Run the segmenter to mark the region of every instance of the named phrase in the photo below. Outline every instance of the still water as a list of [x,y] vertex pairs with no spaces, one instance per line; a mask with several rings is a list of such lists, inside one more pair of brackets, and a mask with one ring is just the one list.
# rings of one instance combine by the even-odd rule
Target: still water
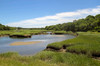
[[[33,55],[40,51],[44,50],[48,44],[55,42],[64,41],[62,40],[71,39],[75,37],[76,36],[68,35],[33,35],[32,38],[18,39],[17,37],[16,39],[7,37],[0,37],[0,53],[11,52],[17,52],[21,55]],[[10,44],[14,42],[29,42],[30,41],[41,41],[41,43],[31,44],[27,45],[23,45],[11,46]]]

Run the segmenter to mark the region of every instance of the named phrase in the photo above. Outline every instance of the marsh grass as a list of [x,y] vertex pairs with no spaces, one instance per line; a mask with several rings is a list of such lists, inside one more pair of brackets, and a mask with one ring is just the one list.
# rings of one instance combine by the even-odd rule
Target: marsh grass
[[[78,38],[72,40],[71,42],[76,45],[72,46],[70,46],[66,48],[66,50],[71,51],[73,51],[79,53],[84,53],[88,55],[89,56],[100,56],[100,33],[94,33],[90,32],[92,33],[82,33],[78,36],[80,37],[76,37]],[[73,42],[73,40],[74,40],[74,41]]]
[[47,30],[11,30],[7,31],[0,31],[0,34],[1,36],[6,35],[34,35],[46,33]]
[[[33,56],[21,56],[16,53],[11,52],[5,53],[0,54],[0,66],[100,66],[100,61],[93,58],[90,58],[94,55],[99,56],[100,50],[99,51],[100,47],[100,33],[87,32],[83,33],[85,32],[79,32],[79,35],[75,38],[67,40],[60,42],[56,42],[48,45],[48,47],[58,48],[59,49],[63,48],[63,46],[66,46],[66,52],[62,52],[50,51],[44,50],[46,51],[42,51]],[[76,53],[73,53],[74,52]],[[80,54],[77,54],[78,53]]]
[[17,54],[19,53],[9,52],[8,53],[4,53],[0,54],[0,66],[50,66],[52,64],[47,64],[47,63],[41,60],[35,58],[31,56],[21,56]]
[[66,31],[68,32],[64,31],[51,31],[52,33],[57,34],[68,34],[75,35],[76,37],[76,33],[74,33],[71,31]]
[[79,32],[79,36],[73,39],[66,40],[61,42],[56,42],[48,45],[47,47],[59,48],[60,49],[64,47],[62,46],[66,46],[66,51],[69,52],[76,53],[81,54],[79,53],[87,54],[89,56],[100,56],[100,33],[94,32],[84,32],[86,33],[82,32]]
[[9,52],[7,53],[0,54],[0,66],[100,66],[100,62],[98,60],[94,60],[94,59],[88,57],[88,56],[81,54],[80,55],[69,53],[54,52],[52,51],[43,51],[38,53],[34,56],[21,56],[16,53]]

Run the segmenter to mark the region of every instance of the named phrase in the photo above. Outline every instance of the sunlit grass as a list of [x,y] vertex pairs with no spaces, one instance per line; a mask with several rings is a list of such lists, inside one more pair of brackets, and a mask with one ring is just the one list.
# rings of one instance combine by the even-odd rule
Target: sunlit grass
[[94,59],[88,57],[88,56],[80,54],[80,55],[69,53],[54,52],[52,51],[44,51],[40,52],[34,56],[21,56],[16,53],[13,53],[9,52],[11,53],[6,53],[0,54],[0,65],[3,66],[100,66],[100,62],[98,60],[94,60]]

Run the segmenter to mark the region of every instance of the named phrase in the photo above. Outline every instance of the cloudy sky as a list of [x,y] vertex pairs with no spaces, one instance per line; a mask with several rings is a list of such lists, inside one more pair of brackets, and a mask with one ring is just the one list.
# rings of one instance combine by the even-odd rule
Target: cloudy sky
[[61,23],[65,23],[70,22],[76,19],[84,18],[88,15],[93,15],[100,14],[100,0],[82,0],[84,1],[80,0],[0,0],[0,23],[6,25],[14,27],[23,27],[27,28],[38,27],[44,27],[49,25],[53,25]]

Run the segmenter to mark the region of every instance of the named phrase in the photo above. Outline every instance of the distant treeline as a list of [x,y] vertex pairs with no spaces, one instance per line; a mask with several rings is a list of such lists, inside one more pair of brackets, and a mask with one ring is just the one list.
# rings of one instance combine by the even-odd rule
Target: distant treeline
[[31,30],[44,30],[46,28],[22,28],[20,29]]
[[90,15],[83,19],[75,20],[72,22],[71,22],[60,24],[48,26],[45,27],[45,29],[50,30],[54,30],[61,31],[59,30],[72,31],[74,32],[79,31],[100,31],[100,14],[99,14],[95,16]]
[[21,30],[21,29],[25,30],[23,29],[28,30],[44,30],[46,28],[27,28],[17,27],[13,27],[7,26],[0,24],[0,30]]
[[0,30],[12,30],[17,28],[15,27],[11,27],[0,24]]

